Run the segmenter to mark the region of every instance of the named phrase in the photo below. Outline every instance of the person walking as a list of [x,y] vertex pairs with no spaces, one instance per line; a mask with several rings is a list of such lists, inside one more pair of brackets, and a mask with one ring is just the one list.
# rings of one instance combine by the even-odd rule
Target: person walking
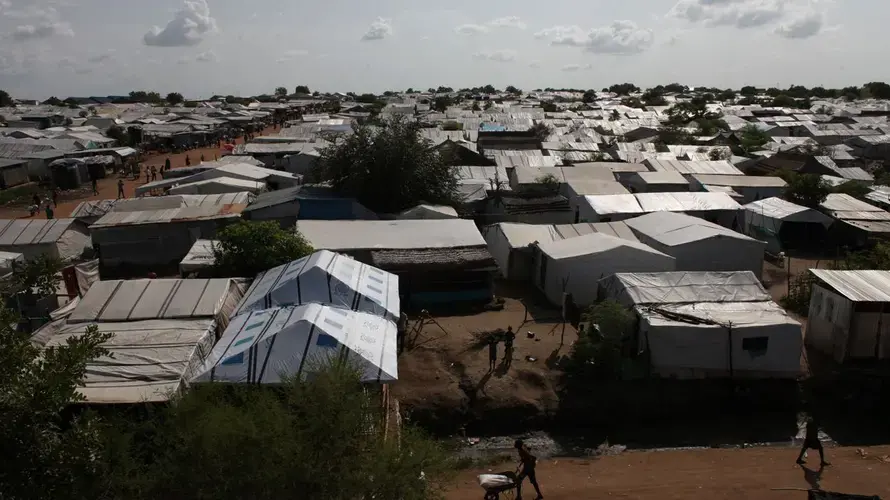
[[814,417],[811,416],[807,418],[805,439],[798,457],[796,463],[801,465],[805,463],[804,457],[808,449],[818,450],[820,458],[820,466],[824,467],[825,466],[830,465],[825,459],[823,446],[818,436],[819,428],[818,423]]
[[91,185],[93,193],[93,195],[98,195],[99,193],[96,177],[92,177],[91,180]]
[[59,190],[57,187],[54,187],[51,194],[52,202],[55,208],[58,208],[58,204]]
[[51,203],[47,202],[45,209],[45,212],[47,220],[52,220],[54,217],[54,211],[52,207]]
[[171,161],[169,157],[165,159],[164,170],[166,171],[171,169]]
[[497,353],[497,349],[498,341],[496,337],[491,337],[489,340],[489,372],[496,370]]
[[531,453],[529,448],[524,443],[521,439],[517,439],[514,444],[519,456],[520,460],[518,468],[520,471],[516,479],[516,492],[517,490],[516,500],[521,500],[522,496],[521,494],[522,484],[525,478],[528,478],[530,483],[534,488],[537,494],[536,500],[541,500],[544,498],[542,494],[536,478],[536,464],[537,458]]
[[185,164],[186,166],[190,166],[191,165],[191,161],[189,155],[186,155],[185,158]]
[[151,165],[151,181],[153,182],[157,180],[157,177],[158,171],[157,167],[153,165],[152,167]]
[[123,179],[119,179],[118,184],[118,194],[117,199],[121,199],[125,198],[124,183]]
[[511,366],[513,355],[513,351],[515,336],[511,326],[508,326],[508,328],[504,338],[505,350],[504,358],[505,362],[505,367],[509,368]]

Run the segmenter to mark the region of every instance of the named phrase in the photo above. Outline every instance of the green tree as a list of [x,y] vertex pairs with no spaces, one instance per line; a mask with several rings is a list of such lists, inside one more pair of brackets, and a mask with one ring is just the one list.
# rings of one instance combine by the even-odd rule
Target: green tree
[[181,93],[176,92],[168,93],[165,100],[172,106],[178,106],[184,102],[184,98]]
[[771,106],[776,107],[790,108],[797,107],[797,101],[788,95],[782,94],[783,95],[776,96],[773,100]]
[[750,125],[746,125],[738,134],[741,148],[746,154],[760,149],[766,144],[771,141],[771,137],[764,131],[752,124]]
[[688,101],[680,102],[669,108],[666,112],[671,123],[685,125],[692,121],[704,120],[715,120],[721,118],[722,114],[718,112],[712,112],[707,110],[707,101],[703,97],[697,96]]
[[590,103],[596,101],[597,97],[597,95],[596,91],[592,90],[588,90],[586,91],[585,91],[582,98],[582,102],[586,103]]
[[686,86],[678,83],[670,83],[670,84],[663,86],[663,91],[669,93],[685,93],[690,89]]
[[222,228],[217,234],[217,242],[213,245],[214,269],[218,276],[227,277],[252,277],[261,272],[299,259],[314,252],[313,248],[298,231],[282,229],[279,224],[271,221],[256,222],[246,221],[239,221]]
[[609,299],[592,307],[583,319],[585,326],[583,333],[579,333],[579,338],[572,347],[566,372],[570,377],[588,381],[592,379],[603,380],[621,380],[625,363],[622,352],[625,342],[633,336],[634,314],[619,303]]
[[554,113],[559,112],[559,108],[558,107],[554,102],[548,101],[542,103],[542,108],[544,112],[549,113]]
[[279,98],[286,97],[288,93],[286,87],[281,86],[276,88],[274,94]]
[[528,132],[533,133],[538,140],[542,142],[547,140],[553,132],[551,128],[542,122],[537,122],[528,129]]
[[639,98],[635,97],[623,97],[620,102],[621,105],[633,108],[644,108],[644,103]]
[[474,101],[471,110],[473,111],[477,111],[475,112],[481,111],[481,109],[478,101]]
[[739,93],[744,96],[747,96],[752,97],[757,95],[758,91],[756,87],[750,86],[744,86],[740,89]]
[[505,88],[505,92],[516,95],[517,94],[521,94],[521,90],[514,86],[510,85]]
[[58,98],[54,96],[52,96],[45,101],[44,100],[42,104],[47,105],[60,107],[65,106],[64,102]]
[[832,191],[832,187],[827,183],[818,174],[801,174],[789,171],[785,171],[780,174],[787,184],[784,195],[787,200],[793,203],[806,207],[815,208],[826,199],[826,198]]
[[498,90],[493,86],[489,84],[482,87],[482,92],[488,94],[493,94],[498,92]]
[[308,86],[304,85],[297,85],[294,92],[296,94],[301,94],[306,95],[311,94],[310,89]]
[[445,86],[440,86],[436,89],[435,93],[451,93],[454,91],[453,88]]
[[878,99],[890,99],[890,85],[884,82],[871,82],[864,85],[863,88],[867,89],[869,93],[873,98]]
[[659,129],[656,142],[665,145],[690,144],[693,140],[692,135],[685,129],[672,125],[668,125]]
[[15,102],[7,92],[3,90],[0,90],[0,107],[15,107]]
[[79,110],[78,116],[81,118],[86,118],[89,116],[89,112],[86,110],[81,110],[80,112]]
[[374,128],[362,125],[353,126],[353,134],[341,138],[322,150],[318,166],[313,173],[318,180],[329,183],[343,195],[353,197],[370,209],[382,213],[396,213],[424,202],[444,204],[452,204],[456,198],[458,184],[457,173],[448,166],[432,147],[432,143],[420,136],[420,125],[400,117],[393,117],[383,122],[382,127]]
[[616,94],[620,96],[623,95],[628,95],[634,92],[640,91],[640,88],[635,85],[631,83],[623,83],[621,84],[614,84],[609,87],[608,91]]
[[731,101],[735,99],[736,95],[735,91],[731,89],[727,89],[723,91],[718,95],[719,100],[724,101]]
[[443,112],[447,110],[447,108],[453,105],[453,100],[450,96],[446,95],[442,95],[436,97],[433,102],[433,107],[436,111]]
[[87,362],[108,354],[101,346],[112,337],[110,333],[99,333],[95,326],[90,326],[83,335],[69,337],[63,345],[42,350],[31,343],[29,335],[11,329],[17,318],[9,311],[0,309],[0,447],[3,451],[0,461],[0,490],[4,498],[19,499],[67,498],[76,499],[94,498],[104,472],[97,458],[102,453],[100,428],[96,419],[90,412],[67,418],[63,413],[70,405],[84,400],[76,390],[83,383]]
[[641,96],[640,100],[647,106],[663,106],[667,105],[667,102],[663,96],[663,94],[661,91],[654,89],[649,89]]
[[336,364],[314,370],[312,378],[291,378],[275,389],[245,385],[230,387],[211,385],[195,386],[175,404],[166,408],[148,432],[137,427],[115,439],[123,453],[113,454],[115,469],[119,471],[112,483],[110,497],[131,499],[190,498],[197,500],[240,498],[267,500],[287,498],[324,499],[387,499],[420,500],[440,497],[454,467],[443,448],[407,425],[397,438],[384,438],[384,417],[379,397],[362,385],[357,371],[346,365]]

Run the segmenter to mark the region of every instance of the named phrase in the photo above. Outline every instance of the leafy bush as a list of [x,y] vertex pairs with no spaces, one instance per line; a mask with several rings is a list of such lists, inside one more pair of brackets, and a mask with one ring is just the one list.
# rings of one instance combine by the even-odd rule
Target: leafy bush
[[253,277],[258,273],[290,262],[311,254],[314,250],[300,233],[295,230],[284,230],[275,222],[269,221],[259,222],[239,221],[227,226],[217,233],[217,242],[213,245],[214,267],[217,275],[225,277]]
[[622,379],[624,363],[623,348],[627,339],[632,338],[635,318],[633,313],[615,301],[607,300],[592,307],[586,315],[582,318],[585,326],[578,339],[572,347],[566,372],[573,376],[609,380],[618,380]]

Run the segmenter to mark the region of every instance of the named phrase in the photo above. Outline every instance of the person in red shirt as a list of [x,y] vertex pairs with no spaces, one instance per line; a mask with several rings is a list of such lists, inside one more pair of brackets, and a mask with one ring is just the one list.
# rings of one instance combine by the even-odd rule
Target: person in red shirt
[[521,439],[517,439],[514,444],[518,452],[520,460],[519,466],[520,470],[516,480],[517,486],[517,495],[516,500],[521,500],[521,489],[523,481],[527,477],[534,488],[537,494],[536,500],[542,500],[543,496],[538,485],[536,478],[535,470],[537,458],[531,452]]

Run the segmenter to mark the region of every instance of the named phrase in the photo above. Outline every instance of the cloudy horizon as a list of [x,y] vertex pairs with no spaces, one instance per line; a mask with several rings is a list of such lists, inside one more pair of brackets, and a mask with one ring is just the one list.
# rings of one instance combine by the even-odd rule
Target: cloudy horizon
[[215,94],[255,95],[300,85],[323,91],[377,92],[432,87],[516,86],[522,88],[599,88],[627,81],[645,87],[676,82],[688,85],[738,88],[744,85],[844,87],[874,81],[890,81],[889,70],[877,64],[888,52],[881,45],[882,21],[890,12],[890,3],[869,0],[719,0],[634,0],[602,3],[553,0],[544,5],[523,0],[480,3],[456,0],[445,6],[425,0],[332,1],[302,6],[285,0],[261,0],[253,4],[226,0],[155,0],[150,3],[127,0],[0,0],[0,88],[19,98],[36,98],[125,94],[132,90],[177,91],[189,98],[205,98]]

